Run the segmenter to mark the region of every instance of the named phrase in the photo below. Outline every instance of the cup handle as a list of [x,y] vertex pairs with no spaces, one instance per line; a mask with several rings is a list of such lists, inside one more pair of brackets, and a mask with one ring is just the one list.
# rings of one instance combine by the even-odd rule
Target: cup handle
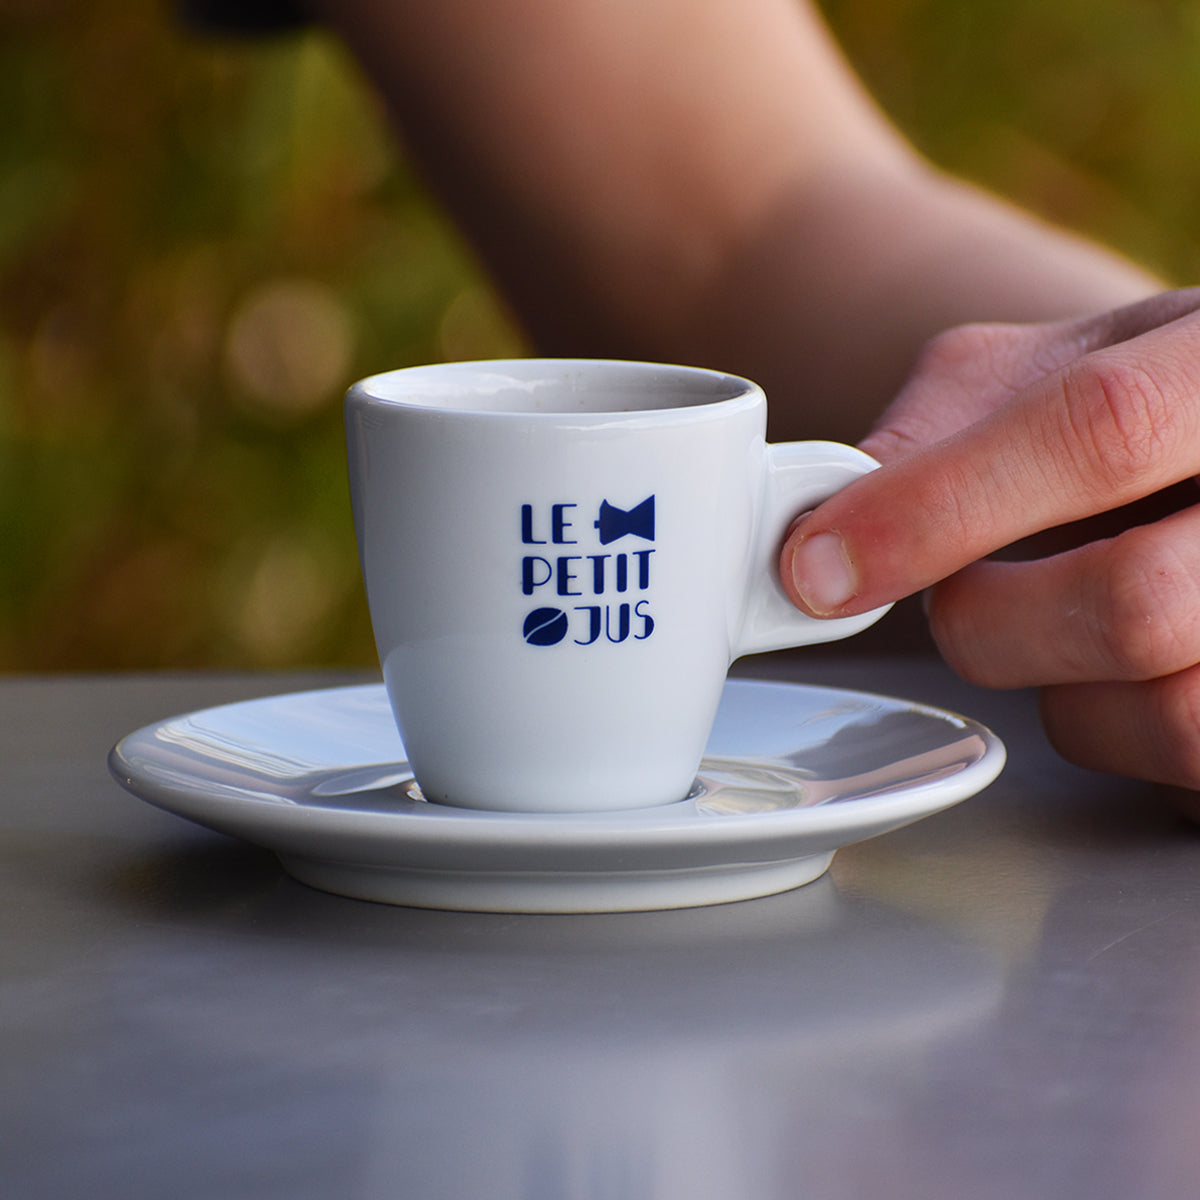
[[747,568],[747,586],[741,630],[734,643],[732,657],[841,639],[865,630],[888,611],[890,604],[857,616],[825,620],[812,618],[796,609],[784,591],[779,578],[778,560],[785,534],[797,515],[815,507],[858,477],[879,467],[874,459],[853,447],[833,442],[809,441],[767,445],[763,494],[759,520]]

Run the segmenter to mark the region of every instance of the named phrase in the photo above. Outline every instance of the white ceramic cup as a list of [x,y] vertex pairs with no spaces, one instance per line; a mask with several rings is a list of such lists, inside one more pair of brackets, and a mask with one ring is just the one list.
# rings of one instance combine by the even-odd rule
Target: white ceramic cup
[[877,465],[852,447],[826,442],[766,444],[764,392],[750,381],[702,369],[613,361],[528,359],[419,367],[377,375],[355,384],[346,399],[349,475],[360,557],[385,684],[412,769],[427,800],[467,807],[511,811],[593,811],[651,806],[682,800],[691,790],[731,661],[743,654],[844,638],[872,624],[883,612],[823,622],[800,614],[781,591],[776,564],[784,533],[794,517]]

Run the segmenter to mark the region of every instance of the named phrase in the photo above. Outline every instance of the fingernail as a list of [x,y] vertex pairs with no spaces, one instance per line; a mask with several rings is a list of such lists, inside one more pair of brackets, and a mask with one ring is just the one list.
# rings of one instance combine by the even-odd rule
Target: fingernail
[[832,615],[852,599],[858,588],[857,576],[842,540],[837,534],[827,532],[814,535],[802,541],[793,551],[790,563],[792,582],[796,592],[810,612],[818,616]]

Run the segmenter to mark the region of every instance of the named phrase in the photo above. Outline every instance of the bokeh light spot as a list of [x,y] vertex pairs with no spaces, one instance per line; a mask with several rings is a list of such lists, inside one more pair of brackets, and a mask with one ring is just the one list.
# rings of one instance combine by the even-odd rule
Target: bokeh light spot
[[355,344],[354,323],[347,308],[332,288],[311,279],[274,279],[251,290],[234,312],[226,340],[226,366],[233,385],[249,404],[278,417],[299,419],[311,414],[346,384]]

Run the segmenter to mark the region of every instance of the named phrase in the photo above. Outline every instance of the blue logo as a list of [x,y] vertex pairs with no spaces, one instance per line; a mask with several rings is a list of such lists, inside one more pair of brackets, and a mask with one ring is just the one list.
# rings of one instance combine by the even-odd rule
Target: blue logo
[[602,501],[598,518],[593,525],[599,532],[601,545],[606,545],[630,534],[653,542],[655,535],[655,497],[652,495],[633,509],[626,511],[612,505],[606,500]]
[[655,620],[650,611],[653,546],[647,547],[635,542],[630,546],[606,549],[627,536],[647,543],[656,540],[654,494],[627,510],[602,499],[592,527],[596,532],[590,549],[579,537],[589,526],[575,519],[578,502],[558,502],[542,506],[522,504],[519,523],[522,545],[547,548],[539,553],[525,553],[521,559],[520,584],[523,596],[553,598],[555,602],[534,608],[524,619],[523,638],[531,646],[553,646],[568,640],[580,646],[646,640],[654,632]]
[[523,632],[525,640],[529,645],[542,646],[555,645],[563,640],[568,630],[568,616],[563,610],[553,607],[543,607],[534,610],[525,618]]

